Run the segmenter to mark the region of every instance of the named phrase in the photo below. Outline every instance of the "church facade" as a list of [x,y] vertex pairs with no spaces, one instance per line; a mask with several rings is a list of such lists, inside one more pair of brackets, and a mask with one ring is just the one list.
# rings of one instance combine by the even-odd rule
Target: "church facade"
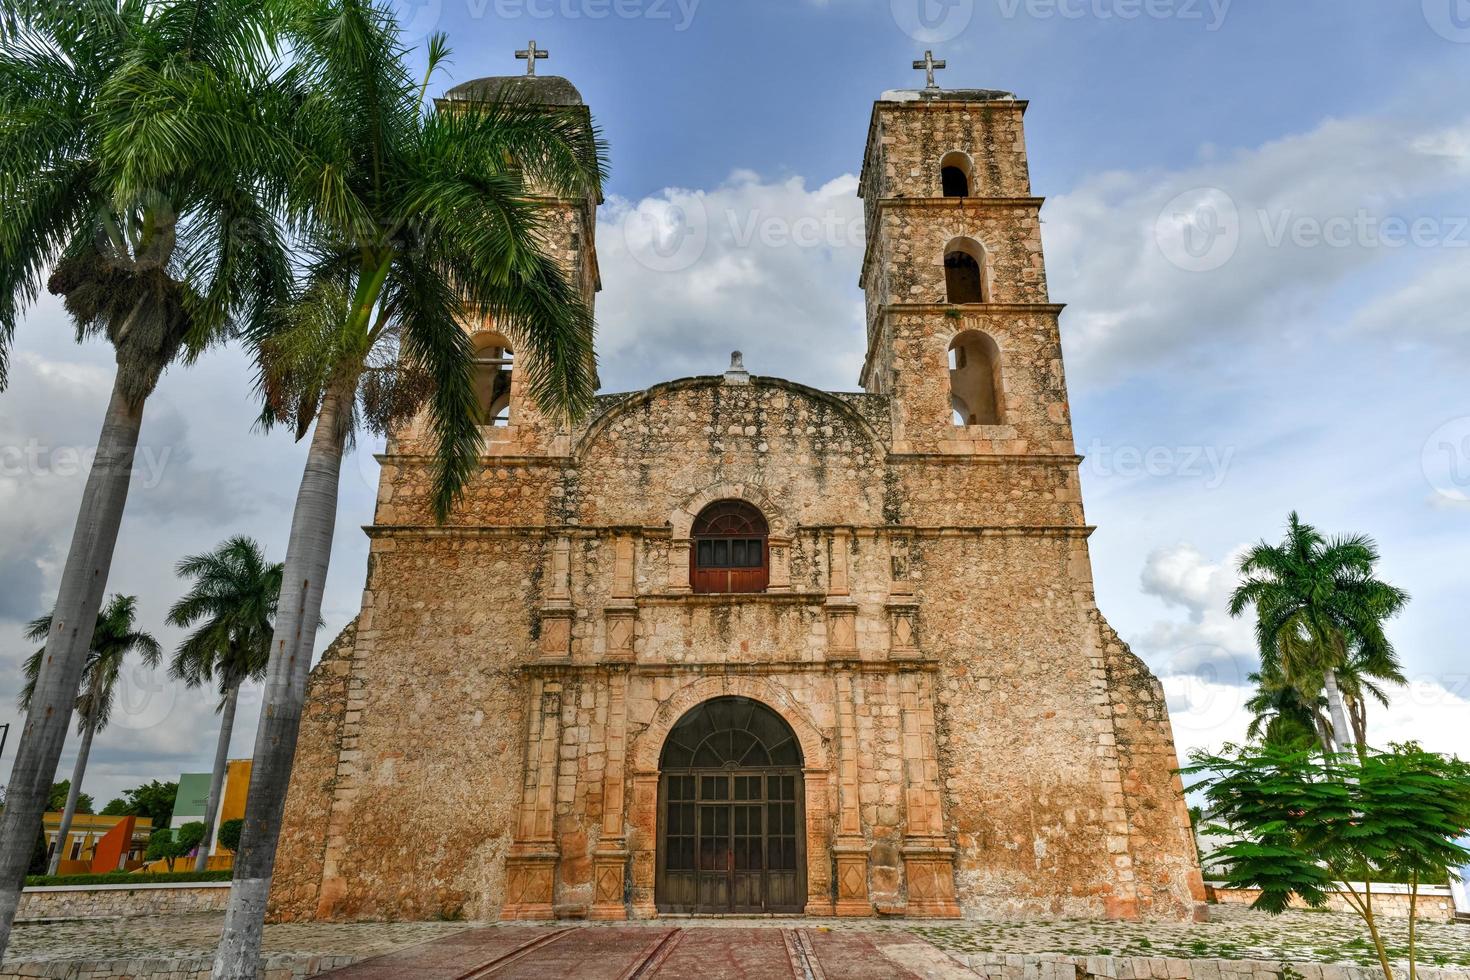
[[[447,524],[432,520],[428,447],[411,428],[392,439],[383,461],[361,616],[330,648],[311,678],[271,904],[275,918],[639,918],[673,914],[751,914],[1193,918],[1204,900],[1162,689],[1096,608],[1058,330],[1060,307],[1050,301],[1023,137],[1025,102],[1001,91],[929,89],[886,93],[874,106],[860,185],[866,211],[867,354],[858,392],[829,392],[732,369],[599,398],[591,416],[571,430],[541,416],[521,391],[512,339],[488,323],[472,325],[488,444],[482,470]],[[555,248],[591,300],[598,287],[593,200],[545,200]],[[576,108],[582,99],[564,78],[515,80],[525,98]],[[444,98],[472,102],[507,82],[493,79],[463,84]]]

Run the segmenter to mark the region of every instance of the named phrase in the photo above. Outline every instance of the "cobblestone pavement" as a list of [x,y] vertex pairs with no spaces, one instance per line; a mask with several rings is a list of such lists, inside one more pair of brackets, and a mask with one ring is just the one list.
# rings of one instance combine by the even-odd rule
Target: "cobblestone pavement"
[[[770,954],[781,940],[780,928],[798,927],[816,942],[817,955],[844,955],[834,948],[830,954],[820,952],[825,932],[859,932],[875,937],[875,944],[884,948],[913,934],[953,953],[1051,953],[1087,956],[1209,958],[1282,962],[1372,964],[1373,958],[1364,927],[1354,915],[1296,910],[1275,918],[1243,907],[1215,906],[1208,924],[1148,924],[1063,920],[1028,922],[973,921],[942,923],[914,920],[668,919],[649,922],[584,926],[587,931],[615,929],[635,946],[648,945],[673,926],[697,926],[709,929],[775,930],[768,943],[748,941],[725,945],[760,947]],[[13,931],[7,962],[176,957],[211,954],[224,918],[220,913],[20,925]],[[471,923],[290,923],[267,926],[264,947],[267,952],[370,957],[467,931]],[[1420,923],[1420,963],[1470,969],[1470,925]],[[1405,946],[1405,922],[1390,920],[1381,925],[1394,947]],[[554,933],[557,925],[504,927],[534,935]]]
[[[1212,958],[1372,965],[1377,962],[1363,921],[1350,913],[1292,910],[1275,917],[1243,906],[1210,906],[1211,922],[1195,924],[1148,924],[1063,920],[1028,922],[969,922],[953,924],[909,924],[910,930],[948,950],[962,952],[1033,953],[1145,957]],[[1429,965],[1470,968],[1470,924],[1422,923],[1418,924],[1419,962]],[[1407,958],[1407,920],[1385,919],[1378,924],[1397,960]]]

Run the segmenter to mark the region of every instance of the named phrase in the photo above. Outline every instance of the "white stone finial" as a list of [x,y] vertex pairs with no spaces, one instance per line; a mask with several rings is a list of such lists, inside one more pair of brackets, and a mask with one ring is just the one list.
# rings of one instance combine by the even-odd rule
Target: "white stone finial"
[[737,350],[732,352],[730,366],[724,376],[725,384],[747,384],[751,379],[743,364],[743,353]]

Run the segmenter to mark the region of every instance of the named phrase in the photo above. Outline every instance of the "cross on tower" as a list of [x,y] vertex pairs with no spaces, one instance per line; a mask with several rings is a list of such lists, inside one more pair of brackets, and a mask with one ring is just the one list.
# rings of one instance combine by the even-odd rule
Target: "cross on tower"
[[927,81],[926,90],[936,91],[940,88],[935,81],[935,70],[945,69],[947,65],[945,60],[936,61],[933,57],[932,51],[926,50],[924,59],[913,61],[913,69],[925,71]]
[[528,61],[526,75],[533,78],[536,74],[536,61],[549,58],[549,51],[538,49],[536,41],[531,40],[527,49],[516,51],[515,55],[516,59]]

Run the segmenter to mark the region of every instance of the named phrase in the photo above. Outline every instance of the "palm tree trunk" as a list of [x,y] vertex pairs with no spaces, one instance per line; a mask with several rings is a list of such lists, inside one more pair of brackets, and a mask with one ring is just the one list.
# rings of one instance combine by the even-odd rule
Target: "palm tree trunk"
[[342,394],[328,393],[318,417],[294,511],[253,758],[253,768],[225,923],[212,969],[215,980],[254,978],[258,973],[263,922],[318,624],[336,517],[341,462],[350,409]]
[[195,872],[204,872],[207,868],[216,828],[216,817],[220,804],[237,704],[240,682],[232,681],[225,697],[204,823],[204,834],[195,864]]
[[1354,748],[1352,729],[1349,724],[1342,694],[1338,684],[1335,670],[1328,670],[1323,677],[1336,740],[1344,753],[1352,752]]
[[87,765],[95,728],[94,724],[88,723],[83,729],[81,742],[75,762],[68,793],[58,831],[57,844],[48,867],[47,875],[58,875],[59,866],[76,811],[80,795],[80,789]]
[[5,953],[33,843],[41,830],[42,816],[62,751],[100,607],[102,603],[128,491],[145,401],[128,402],[116,380],[99,438],[96,457],[88,477],[52,615],[53,623],[7,789],[6,805],[0,815],[0,957]]

